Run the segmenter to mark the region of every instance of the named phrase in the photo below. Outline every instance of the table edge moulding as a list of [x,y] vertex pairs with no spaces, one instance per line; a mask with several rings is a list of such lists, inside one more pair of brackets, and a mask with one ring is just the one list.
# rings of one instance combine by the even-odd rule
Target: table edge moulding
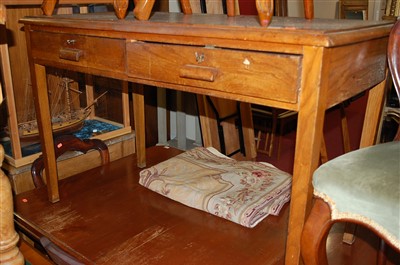
[[[154,13],[149,20],[138,20],[129,14],[122,21],[113,14],[92,14],[27,17],[21,20],[25,28],[36,110],[38,114],[46,165],[49,201],[55,202],[59,200],[56,166],[49,114],[45,67],[50,66],[119,79],[135,83],[133,95],[138,167],[146,167],[144,119],[145,121],[143,85],[150,85],[298,111],[298,118],[292,192],[286,249],[286,264],[298,264],[300,256],[300,238],[305,219],[309,211],[312,197],[311,176],[318,165],[323,126],[326,109],[369,89],[369,98],[360,146],[374,145],[379,117],[379,111],[382,106],[386,74],[386,51],[388,36],[393,23],[387,22],[314,19],[308,20],[302,18],[274,17],[268,28],[260,26],[257,16],[243,16],[227,17],[223,15],[199,14],[188,15],[177,13]],[[84,55],[76,61],[60,58],[60,52],[64,48]],[[197,59],[200,53],[205,60]],[[206,141],[203,146],[210,146]]]

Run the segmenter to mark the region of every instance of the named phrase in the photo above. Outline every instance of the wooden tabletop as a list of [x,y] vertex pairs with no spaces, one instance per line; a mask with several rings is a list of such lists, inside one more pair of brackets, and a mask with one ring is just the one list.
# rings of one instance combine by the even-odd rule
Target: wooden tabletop
[[[199,41],[195,37],[226,39],[249,42],[254,41],[261,41],[268,43],[307,45],[330,47],[352,43],[381,37],[387,35],[393,22],[389,21],[336,20],[332,19],[318,19],[308,20],[297,17],[274,17],[268,29],[259,25],[257,16],[252,15],[228,17],[223,14],[199,14],[185,15],[181,13],[175,13],[155,12],[148,21],[136,20],[131,13],[123,20],[118,19],[114,13],[96,13],[48,16],[25,17],[20,21],[25,24],[49,25],[53,27],[74,28],[81,28],[87,30],[97,30],[112,31],[114,36],[128,39],[133,37],[138,40],[147,38],[145,35],[139,37],[136,33],[157,34],[168,37],[168,42],[175,42],[170,37],[175,34],[182,45],[182,36],[192,37],[186,41],[192,45]],[[235,45],[240,47],[240,42]]]
[[[87,264],[242,264],[276,264],[279,260],[283,265],[288,213],[288,209],[286,205],[278,217],[269,216],[253,229],[247,228],[199,210],[193,209],[164,197],[138,184],[140,169],[136,167],[135,155],[124,158],[110,163],[110,165],[94,169],[61,181],[60,186],[60,201],[56,203],[49,203],[46,189],[34,190],[15,196],[15,216],[17,223],[49,238],[60,247]],[[147,152],[147,159],[149,166],[167,159],[182,152],[172,148],[152,147]]]

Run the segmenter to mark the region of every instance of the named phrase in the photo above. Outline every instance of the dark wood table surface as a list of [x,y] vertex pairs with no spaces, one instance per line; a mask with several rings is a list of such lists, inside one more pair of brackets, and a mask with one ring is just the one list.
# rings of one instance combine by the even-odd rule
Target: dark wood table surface
[[[254,228],[250,229],[199,210],[188,207],[160,195],[138,184],[140,168],[136,166],[135,154],[102,166],[60,181],[60,201],[56,203],[49,202],[46,189],[37,189],[15,196],[15,218],[17,226],[33,232],[33,236],[46,236],[62,249],[87,264],[242,264],[283,264],[286,235],[287,231],[288,207],[284,207],[279,217],[269,216]],[[160,162],[180,153],[176,148],[153,147],[147,150],[147,162],[149,166]]]

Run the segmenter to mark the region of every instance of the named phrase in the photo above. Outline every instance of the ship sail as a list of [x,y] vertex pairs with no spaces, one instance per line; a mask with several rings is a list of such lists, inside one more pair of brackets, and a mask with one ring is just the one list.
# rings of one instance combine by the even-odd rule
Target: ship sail
[[[85,119],[89,116],[91,109],[90,107],[97,102],[100,97],[104,96],[108,92],[105,92],[95,99],[92,104],[84,108],[75,106],[73,99],[79,98],[76,96],[82,93],[82,92],[71,87],[71,83],[75,80],[65,77],[59,79],[59,88],[52,97],[53,99],[50,106],[51,112],[53,133],[57,135],[58,134],[71,133],[79,130],[83,127]],[[39,133],[37,121],[35,119],[30,121],[24,122],[18,124],[19,136],[21,141],[31,141],[39,139]],[[78,94],[73,96],[72,94]]]

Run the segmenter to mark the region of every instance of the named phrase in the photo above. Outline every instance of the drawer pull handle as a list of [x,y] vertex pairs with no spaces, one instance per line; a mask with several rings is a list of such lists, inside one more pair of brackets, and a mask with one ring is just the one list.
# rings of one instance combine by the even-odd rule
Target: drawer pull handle
[[82,51],[78,49],[66,48],[61,48],[59,52],[59,58],[71,61],[74,61],[79,62],[80,58],[81,57],[83,53]]
[[76,43],[76,40],[72,39],[69,39],[66,41],[68,45],[71,45]]
[[196,79],[197,80],[212,82],[214,81],[218,73],[218,69],[210,67],[201,66],[193,65],[185,65],[180,69],[179,76],[182,78]]

